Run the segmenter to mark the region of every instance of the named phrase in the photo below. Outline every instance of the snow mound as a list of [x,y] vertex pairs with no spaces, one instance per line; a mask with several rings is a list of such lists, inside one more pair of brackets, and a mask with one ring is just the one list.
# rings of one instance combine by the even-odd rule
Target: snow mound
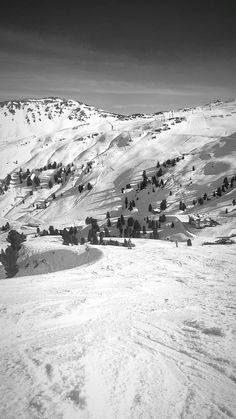
[[[89,264],[95,263],[102,255],[102,250],[85,245],[79,246],[65,246],[60,243],[62,241],[56,236],[52,236],[47,238],[43,237],[31,238],[22,244],[17,262],[19,270],[15,277],[46,274],[53,272],[62,271]],[[3,270],[0,271],[3,275]]]

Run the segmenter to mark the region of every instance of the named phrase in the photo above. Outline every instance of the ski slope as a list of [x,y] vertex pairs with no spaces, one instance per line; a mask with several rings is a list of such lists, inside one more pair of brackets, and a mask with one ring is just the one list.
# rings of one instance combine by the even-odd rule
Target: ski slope
[[[146,418],[223,419],[236,417],[235,296],[235,246],[197,246],[190,248],[183,244],[176,248],[174,243],[159,241],[134,239],[136,247],[131,250],[120,247],[90,247],[87,264],[64,271],[0,281],[1,338],[0,351],[0,369],[1,373],[0,394],[1,398],[0,415],[3,419],[22,418],[60,418],[127,419]],[[102,251],[102,257],[95,262],[93,251]]]
[[[147,115],[125,117],[120,115],[104,113],[86,105],[79,105],[80,113],[84,108],[87,112],[80,124],[78,114],[72,118],[71,113],[76,106],[74,102],[62,105],[55,99],[50,107],[62,110],[48,115],[48,110],[41,111],[44,124],[44,129],[28,117],[29,122],[16,112],[14,116],[2,108],[2,120],[0,124],[1,140],[0,144],[1,158],[1,178],[10,173],[12,178],[8,191],[1,196],[0,207],[2,222],[37,223],[43,228],[53,223],[58,227],[72,224],[83,225],[86,216],[92,216],[101,221],[105,219],[106,212],[110,211],[113,217],[117,219],[122,212],[127,218],[130,214],[124,207],[125,195],[120,192],[129,182],[132,188],[126,191],[129,200],[136,200],[136,217],[141,222],[147,214],[148,204],[159,207],[162,199],[167,199],[168,206],[165,214],[178,215],[179,200],[184,200],[187,205],[187,213],[198,212],[212,213],[223,216],[226,208],[230,207],[235,196],[235,187],[224,194],[221,198],[206,202],[204,206],[192,208],[192,201],[197,199],[206,192],[211,194],[222,183],[225,176],[235,176],[236,146],[236,102],[223,103],[219,102],[197,108]],[[171,158],[180,158],[179,163],[173,167],[169,167],[163,178],[166,188],[153,191],[151,187],[137,193],[137,183],[142,180],[142,173],[145,169],[149,177],[155,174],[157,161],[161,163]],[[39,168],[55,161],[64,165],[73,164],[73,172],[63,184],[54,184],[51,190],[47,186],[55,171],[49,170],[38,172]],[[29,196],[31,188],[19,183],[18,172],[20,168],[24,171],[28,168],[32,175],[39,174],[42,188],[33,188],[33,195]],[[78,184],[86,185],[89,181],[92,185],[92,191],[78,192]],[[39,105],[36,101],[29,104],[36,115]],[[93,166],[88,174],[85,169],[88,162]],[[40,207],[45,200],[48,207],[37,209],[37,203]],[[10,135],[17,128],[17,138]],[[29,129],[33,135],[24,137]],[[53,192],[57,195],[57,199],[52,199]]]

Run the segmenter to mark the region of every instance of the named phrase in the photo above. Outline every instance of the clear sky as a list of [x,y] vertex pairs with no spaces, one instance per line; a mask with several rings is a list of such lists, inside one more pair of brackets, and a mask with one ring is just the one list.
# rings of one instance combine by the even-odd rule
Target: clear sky
[[0,24],[0,101],[33,97],[57,96],[76,99],[104,109],[120,113],[151,112],[205,103],[212,99],[236,97],[236,85],[235,81],[236,69],[236,0],[218,0],[181,1],[163,0],[149,1],[129,0],[65,1],[63,6],[53,0],[33,2],[26,0],[1,3]]

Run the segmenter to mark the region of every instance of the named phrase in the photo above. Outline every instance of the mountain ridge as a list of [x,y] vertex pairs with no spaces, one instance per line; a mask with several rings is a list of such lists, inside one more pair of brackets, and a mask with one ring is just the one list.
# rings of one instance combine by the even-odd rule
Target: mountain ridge
[[[153,114],[136,114],[130,117],[107,113],[90,106],[71,100],[57,98],[51,102],[49,98],[24,103],[25,111],[18,109],[20,102],[11,103],[13,113],[9,111],[6,117],[4,107],[1,108],[0,138],[2,190],[6,183],[7,175],[12,177],[2,198],[0,207],[2,219],[21,223],[32,222],[47,226],[53,222],[59,226],[74,223],[83,226],[86,216],[92,216],[101,221],[105,219],[106,211],[110,211],[115,221],[123,212],[126,218],[130,215],[137,217],[140,223],[149,215],[148,204],[159,210],[162,201],[167,200],[167,207],[163,212],[170,217],[179,215],[179,202],[183,200],[187,207],[185,212],[190,214],[200,210],[223,215],[222,209],[215,210],[214,205],[224,202],[224,208],[228,207],[234,198],[234,189],[223,192],[223,197],[213,198],[212,193],[222,186],[226,175],[231,180],[235,173],[235,159],[236,105],[233,101],[224,102],[216,101],[203,106]],[[143,191],[139,188],[145,169],[149,182]],[[125,195],[136,204],[131,210],[125,208],[124,202]],[[163,172],[158,181],[153,181],[158,171],[156,165],[159,160]],[[210,194],[209,201],[204,200],[204,206],[197,201],[205,194]],[[26,182],[29,176],[39,178],[40,187],[35,185],[33,180]],[[20,181],[20,169],[24,174],[28,170],[27,178]],[[151,213],[151,217],[157,220],[159,216]],[[36,107],[32,110],[32,103],[36,103]],[[39,124],[39,110],[42,119]],[[78,191],[83,185],[83,192]],[[49,180],[53,184],[49,188]],[[126,188],[130,183],[132,188]],[[44,104],[40,109],[39,103]]]

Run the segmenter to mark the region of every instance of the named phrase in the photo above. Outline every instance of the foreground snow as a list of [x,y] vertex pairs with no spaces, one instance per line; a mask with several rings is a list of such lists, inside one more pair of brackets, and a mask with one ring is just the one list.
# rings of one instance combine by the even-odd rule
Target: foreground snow
[[89,249],[87,264],[70,270],[0,281],[0,322],[1,332],[0,355],[0,373],[3,378],[0,383],[0,417],[5,419],[22,418],[26,419],[39,418],[61,419],[86,418],[100,419],[175,418],[235,418],[236,414],[235,295],[235,246],[203,246],[195,245],[191,248],[181,243],[179,249],[172,243],[156,241],[136,240],[136,247],[131,250],[120,247],[99,247],[104,256],[94,263],[93,247]]

